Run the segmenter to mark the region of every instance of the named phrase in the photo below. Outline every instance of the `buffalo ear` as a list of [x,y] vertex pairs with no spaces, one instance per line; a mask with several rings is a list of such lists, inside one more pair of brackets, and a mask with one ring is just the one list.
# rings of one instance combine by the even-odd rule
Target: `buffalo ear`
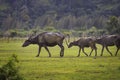
[[31,40],[36,37],[36,34],[33,34],[29,35],[28,41],[29,40]]
[[28,40],[31,40],[34,35],[33,34],[29,34],[28,37],[29,37]]

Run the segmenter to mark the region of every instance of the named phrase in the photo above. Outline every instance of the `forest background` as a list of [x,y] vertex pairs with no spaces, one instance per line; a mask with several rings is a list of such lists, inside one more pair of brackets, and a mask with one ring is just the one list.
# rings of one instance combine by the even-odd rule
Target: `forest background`
[[8,35],[13,37],[16,36],[23,37],[27,36],[32,33],[36,33],[46,31],[51,31],[55,32],[58,31],[72,34],[75,36],[80,36],[84,34],[88,35],[92,36],[91,35],[95,36],[107,34],[120,34],[120,0],[0,0],[0,35],[1,37],[5,36],[9,36]]

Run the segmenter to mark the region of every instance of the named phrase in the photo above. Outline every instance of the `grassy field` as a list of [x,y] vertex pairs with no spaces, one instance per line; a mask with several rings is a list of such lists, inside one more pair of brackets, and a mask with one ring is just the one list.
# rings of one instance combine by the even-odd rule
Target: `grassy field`
[[[19,64],[20,68],[20,72],[26,80],[119,80],[120,78],[120,50],[117,57],[113,56],[111,57],[109,53],[105,50],[103,56],[99,56],[100,54],[101,46],[99,45],[97,45],[98,49],[98,55],[95,60],[94,56],[94,52],[93,52],[91,57],[86,57],[81,51],[81,57],[76,57],[78,53],[78,47],[73,47],[69,49],[66,46],[66,44],[64,44],[65,48],[65,53],[63,58],[59,57],[59,53],[60,49],[58,46],[49,48],[51,53],[52,53],[52,57],[50,58],[49,59],[48,54],[43,47],[40,56],[41,57],[34,57],[37,55],[38,47],[37,45],[31,45],[25,48],[21,47],[21,46],[24,41],[25,40],[18,41],[11,41],[8,43],[5,42],[7,41],[0,41],[0,67],[8,61],[9,57],[13,54],[17,54],[20,62]],[[109,47],[113,54],[115,54],[116,48],[114,45],[113,47]],[[91,51],[89,50],[91,49],[87,48],[84,50],[88,53]]]

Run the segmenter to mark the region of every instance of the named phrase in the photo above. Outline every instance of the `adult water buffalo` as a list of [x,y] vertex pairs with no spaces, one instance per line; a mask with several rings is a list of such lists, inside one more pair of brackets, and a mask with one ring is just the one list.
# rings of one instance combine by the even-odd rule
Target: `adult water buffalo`
[[64,55],[64,51],[63,40],[64,40],[66,36],[61,33],[57,32],[56,33],[52,32],[42,32],[44,33],[40,33],[39,35],[32,37],[28,38],[28,40],[27,40],[23,43],[22,47],[25,47],[31,44],[38,44],[39,48],[38,53],[36,57],[38,57],[40,53],[42,47],[44,47],[47,51],[49,55],[50,58],[51,56],[51,54],[48,48],[46,47],[48,46],[52,47],[57,45],[61,48],[60,55],[62,58]]
[[95,51],[95,56],[97,56],[97,48],[95,44],[95,39],[88,37],[90,38],[80,38],[79,40],[71,42],[68,46],[68,48],[72,47],[73,46],[78,46],[79,48],[78,58],[80,56],[81,48],[83,52],[86,56],[88,56],[86,52],[84,50],[85,47],[91,47],[92,50],[91,51],[89,57],[93,51],[94,49]]
[[116,45],[117,49],[116,54],[115,52],[115,56],[117,56],[117,54],[120,48],[120,36],[116,35],[107,35],[100,38],[98,38],[96,39],[96,43],[97,43],[102,45],[101,56],[103,55],[104,47],[106,48],[106,49],[110,54],[112,57],[112,53],[109,51],[108,46],[112,46]]

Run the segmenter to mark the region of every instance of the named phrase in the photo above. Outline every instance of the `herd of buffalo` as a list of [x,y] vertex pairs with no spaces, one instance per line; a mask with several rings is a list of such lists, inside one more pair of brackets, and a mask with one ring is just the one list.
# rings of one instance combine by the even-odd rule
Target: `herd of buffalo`
[[41,48],[44,47],[47,51],[49,55],[50,58],[51,56],[51,54],[48,48],[47,48],[48,46],[52,47],[57,45],[61,48],[60,55],[62,58],[64,55],[64,50],[63,41],[65,38],[66,43],[69,49],[70,48],[73,46],[78,46],[79,48],[78,57],[80,56],[81,48],[83,52],[87,57],[88,55],[84,50],[85,47],[91,47],[91,51],[89,55],[90,56],[94,49],[95,51],[95,56],[97,56],[97,50],[96,43],[102,45],[101,56],[103,55],[104,48],[106,48],[106,50],[111,54],[109,55],[113,56],[111,52],[109,51],[108,46],[114,46],[114,44],[117,48],[117,52],[116,50],[115,56],[117,56],[117,54],[120,48],[120,35],[107,35],[97,38],[89,37],[85,38],[81,38],[76,41],[70,42],[69,45],[66,39],[66,37],[70,38],[70,36],[69,35],[65,35],[59,32],[45,32],[38,34],[39,35],[29,37],[23,44],[22,47],[25,47],[31,44],[38,44],[39,48],[38,53],[36,57],[38,57],[40,54]]

